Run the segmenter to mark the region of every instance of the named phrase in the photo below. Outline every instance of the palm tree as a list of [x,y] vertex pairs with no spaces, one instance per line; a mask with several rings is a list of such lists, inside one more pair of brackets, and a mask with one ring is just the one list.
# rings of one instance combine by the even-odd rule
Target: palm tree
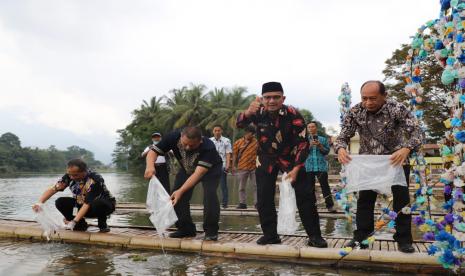
[[236,129],[235,125],[236,119],[240,112],[246,109],[255,96],[254,95],[244,96],[247,91],[246,87],[235,87],[225,92],[222,88],[221,90],[216,89],[209,93],[209,97],[212,110],[209,116],[204,119],[201,123],[206,129],[210,129],[216,125],[222,125],[224,130],[225,135],[232,136],[234,141],[236,137]]
[[167,100],[167,105],[170,109],[169,117],[167,120],[167,124],[173,126],[173,128],[179,128],[185,126],[192,126],[199,125],[203,118],[207,116],[210,112],[204,91],[206,90],[206,86],[202,85],[197,85],[191,84],[190,87],[184,87],[179,90],[175,89],[171,91],[172,97]]

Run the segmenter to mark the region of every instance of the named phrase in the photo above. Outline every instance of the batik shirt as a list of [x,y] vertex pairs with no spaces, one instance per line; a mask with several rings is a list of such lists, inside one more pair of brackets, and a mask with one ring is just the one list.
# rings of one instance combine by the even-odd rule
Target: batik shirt
[[386,103],[375,113],[368,112],[360,103],[354,106],[345,116],[340,134],[333,145],[336,152],[341,148],[347,148],[350,138],[354,136],[355,132],[358,132],[360,137],[360,154],[385,155],[389,155],[402,148],[408,148],[412,151],[417,151],[423,141],[423,134],[416,119],[408,109],[402,104],[388,98]]
[[258,143],[255,137],[252,137],[251,141],[247,141],[244,137],[237,140],[234,144],[233,148],[233,152],[234,158],[237,164],[237,170],[255,170],[256,166],[256,162],[257,154]]
[[309,145],[309,154],[307,158],[305,163],[305,167],[307,172],[327,172],[328,168],[327,161],[325,157],[329,152],[329,144],[327,138],[326,138],[322,136],[318,136],[318,140],[322,146],[321,150],[319,146],[314,145],[314,146]]
[[296,166],[303,166],[308,154],[308,143],[305,122],[302,116],[294,107],[283,105],[275,116],[264,110],[262,106],[257,113],[247,118],[243,112],[238,117],[236,123],[237,127],[244,128],[251,123],[255,124],[257,131],[257,139],[259,144],[257,155],[257,167],[261,167],[271,173],[276,164],[282,172],[288,172]]
[[67,173],[55,184],[55,190],[62,191],[68,187],[69,187],[78,205],[89,204],[96,199],[106,199],[114,201],[115,199],[111,194],[107,188],[101,175],[92,171],[88,171],[86,177],[82,180],[79,181],[71,179]]
[[174,131],[167,135],[156,145],[152,145],[151,149],[160,155],[164,155],[171,150],[172,150],[176,158],[180,163],[182,168],[188,175],[192,174],[197,166],[201,166],[207,169],[212,169],[213,167],[222,165],[222,161],[213,142],[209,138],[203,137],[200,145],[197,149],[190,151],[186,151],[182,145],[180,138],[181,138],[181,131]]

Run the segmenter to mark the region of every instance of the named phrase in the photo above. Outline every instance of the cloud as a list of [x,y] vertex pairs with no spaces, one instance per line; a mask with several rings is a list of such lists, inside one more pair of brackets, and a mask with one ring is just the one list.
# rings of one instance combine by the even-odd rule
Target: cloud
[[0,46],[0,79],[1,86],[0,101],[0,110],[13,109],[17,112],[15,116],[26,123],[67,130],[77,135],[87,135],[100,134],[115,136],[115,129],[123,127],[127,116],[122,116],[115,107],[75,87],[66,87],[59,83],[53,81],[53,78],[46,77],[33,71],[34,67],[19,58],[20,53],[17,49],[18,42],[13,35],[7,31],[0,24],[0,36],[6,43]]
[[109,143],[114,143],[116,129],[124,127],[130,120],[130,114],[144,99],[165,94],[171,89],[181,87],[192,82],[206,84],[209,88],[239,85],[249,87],[250,93],[258,93],[263,82],[273,80],[281,81],[286,91],[288,103],[311,110],[315,117],[326,124],[337,125],[339,118],[338,96],[341,84],[348,81],[354,92],[354,103],[358,100],[358,88],[366,79],[381,79],[384,62],[401,43],[407,43],[420,25],[438,15],[439,5],[435,1],[413,0],[374,1],[368,0],[338,1],[334,0],[318,1],[239,0],[233,1],[215,0],[125,1],[115,0],[87,1],[32,1],[3,1],[0,5],[0,110],[15,110],[16,117],[37,127],[44,126],[70,131],[76,135],[106,135]]

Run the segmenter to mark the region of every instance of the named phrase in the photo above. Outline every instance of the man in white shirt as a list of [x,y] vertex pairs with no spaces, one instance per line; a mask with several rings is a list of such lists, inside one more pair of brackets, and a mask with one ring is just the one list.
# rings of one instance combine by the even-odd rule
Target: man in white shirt
[[[161,183],[163,187],[164,187],[168,194],[170,194],[170,188],[169,173],[167,163],[165,157],[165,156],[158,155],[158,156],[155,162],[156,172],[156,176]],[[152,145],[146,147],[144,151],[141,154],[141,158],[145,158],[149,151],[151,146],[158,144],[161,140],[162,139],[162,135],[158,132],[154,132],[153,134],[152,132]]]
[[230,172],[231,166],[232,147],[231,144],[230,139],[222,136],[223,129],[221,125],[215,125],[212,131],[214,136],[209,139],[214,143],[219,154],[223,162],[223,168],[220,183],[221,188],[222,192],[222,207],[227,209],[228,203],[228,195],[227,178],[227,174],[229,170]]

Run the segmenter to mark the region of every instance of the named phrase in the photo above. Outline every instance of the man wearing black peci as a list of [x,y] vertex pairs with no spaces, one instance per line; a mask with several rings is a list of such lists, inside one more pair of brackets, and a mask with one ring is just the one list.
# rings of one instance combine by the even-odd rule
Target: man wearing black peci
[[296,109],[290,106],[283,105],[285,98],[281,84],[277,82],[269,82],[262,85],[262,98],[257,97],[250,105],[248,109],[239,115],[236,122],[237,126],[243,128],[252,123],[257,126],[258,154],[256,174],[257,190],[257,205],[263,236],[257,240],[258,245],[282,243],[277,233],[277,217],[274,199],[278,172],[287,172],[295,190],[297,206],[302,223],[309,237],[308,245],[316,247],[327,247],[327,243],[321,236],[319,221],[314,191],[306,181],[304,164],[308,154],[308,144],[306,127],[304,119]]

